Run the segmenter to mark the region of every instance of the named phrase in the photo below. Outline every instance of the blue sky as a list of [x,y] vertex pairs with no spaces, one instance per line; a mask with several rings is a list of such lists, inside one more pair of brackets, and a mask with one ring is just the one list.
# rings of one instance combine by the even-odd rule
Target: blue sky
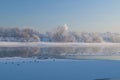
[[98,32],[104,32],[108,31],[115,32],[119,32],[120,26],[120,0],[0,0],[0,26],[3,27],[31,27],[37,29],[42,32],[50,30],[60,25],[68,24],[71,30],[77,31]]

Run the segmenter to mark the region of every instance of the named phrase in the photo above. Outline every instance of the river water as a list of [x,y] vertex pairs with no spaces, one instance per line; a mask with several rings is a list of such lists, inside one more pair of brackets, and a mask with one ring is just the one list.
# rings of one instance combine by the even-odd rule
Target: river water
[[118,47],[76,47],[45,47],[41,48],[35,47],[37,48],[30,47],[10,48],[6,48],[2,47],[4,48],[0,48],[0,80],[120,80],[120,54],[120,48]]

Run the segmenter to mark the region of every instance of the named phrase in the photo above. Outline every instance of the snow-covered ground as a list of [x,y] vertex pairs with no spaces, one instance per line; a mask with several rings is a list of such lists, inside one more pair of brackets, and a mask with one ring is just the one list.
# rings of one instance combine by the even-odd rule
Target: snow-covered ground
[[109,47],[115,47],[113,46],[118,47],[120,46],[120,43],[74,43],[66,42],[68,43],[60,42],[62,43],[56,42],[0,42],[0,47],[102,47],[100,46]]

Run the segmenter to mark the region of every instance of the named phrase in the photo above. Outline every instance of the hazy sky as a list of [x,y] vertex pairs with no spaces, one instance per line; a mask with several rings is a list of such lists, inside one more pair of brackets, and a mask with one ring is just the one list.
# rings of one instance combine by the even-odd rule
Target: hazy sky
[[68,24],[71,30],[78,31],[87,31],[92,32],[90,31],[99,32],[108,31],[119,32],[120,28],[120,0],[0,0],[0,26],[3,27],[32,27],[36,29],[38,29],[43,32],[51,29],[56,27],[59,25],[61,25]]

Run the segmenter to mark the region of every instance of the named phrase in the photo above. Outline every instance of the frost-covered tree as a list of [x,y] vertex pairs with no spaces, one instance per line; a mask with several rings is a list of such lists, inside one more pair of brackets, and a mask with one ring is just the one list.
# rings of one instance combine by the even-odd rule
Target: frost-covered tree
[[68,31],[68,26],[66,24],[63,26],[61,26],[55,29],[52,35],[52,37],[53,41],[58,42],[75,42],[76,41],[74,36]]
[[120,43],[120,35],[117,34],[113,34],[111,37],[112,42],[115,43]]
[[67,26],[65,24],[64,26],[60,26],[55,29],[52,36],[53,40],[53,41],[58,42],[64,42],[65,36],[66,34],[67,36]]
[[37,34],[37,32],[32,29],[27,28],[23,29],[15,28],[0,28],[0,41],[8,41],[21,42],[35,42],[33,41],[37,42],[35,41],[40,41],[39,34]]

